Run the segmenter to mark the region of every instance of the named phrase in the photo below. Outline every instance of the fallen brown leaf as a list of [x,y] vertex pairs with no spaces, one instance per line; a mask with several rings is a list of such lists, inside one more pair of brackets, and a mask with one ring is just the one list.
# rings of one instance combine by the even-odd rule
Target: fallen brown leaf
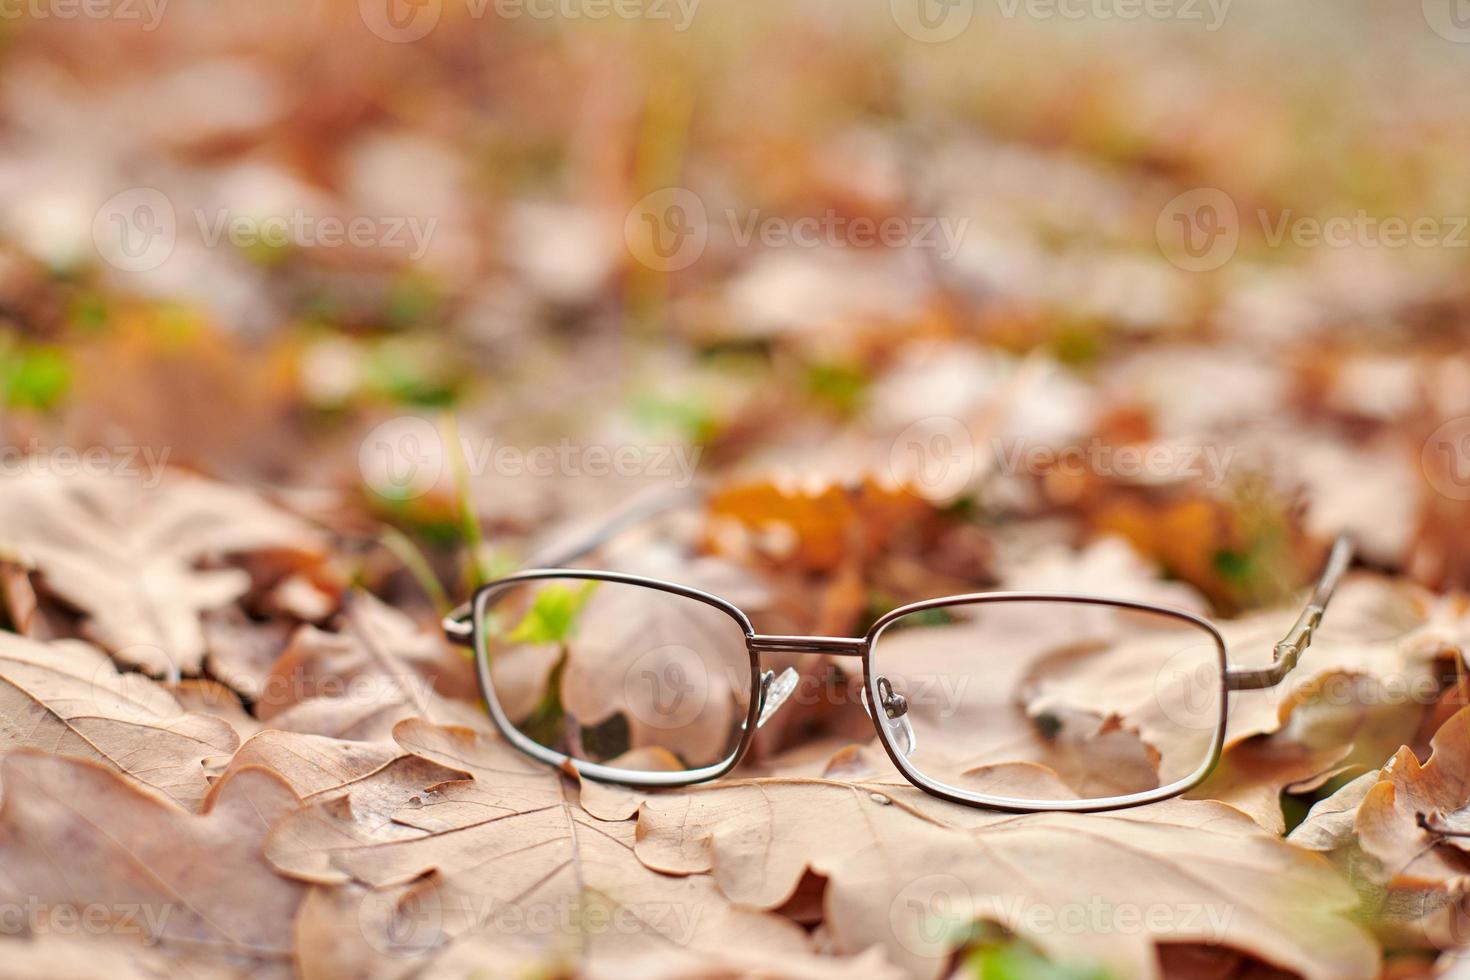
[[207,652],[200,614],[224,606],[243,595],[251,584],[246,572],[232,568],[200,568],[202,562],[268,549],[286,552],[305,565],[322,559],[324,542],[309,525],[274,508],[248,491],[177,472],[166,472],[155,487],[142,478],[44,475],[0,484],[0,551],[22,560],[40,574],[46,590],[84,615],[83,631],[124,663],[157,675],[198,674]]
[[206,759],[230,756],[240,743],[237,734],[226,721],[185,710],[167,690],[142,674],[120,674],[105,654],[80,641],[35,642],[0,632],[0,749],[27,746],[102,763],[128,778],[144,784],[189,810],[198,809],[208,790],[204,766]]
[[1315,807],[1305,822],[1292,833],[1292,840],[1328,852],[1351,873],[1367,907],[1373,911],[1375,926],[1387,941],[1397,946],[1446,948],[1463,944],[1467,935],[1463,898],[1470,890],[1470,846],[1462,834],[1470,825],[1470,707],[1455,713],[1432,738],[1432,753],[1424,764],[1405,746],[1378,773],[1366,775]]
[[200,815],[191,814],[93,763],[22,750],[7,755],[0,767],[4,796],[0,809],[0,893],[17,908],[76,909],[93,931],[146,943],[187,960],[202,958],[232,969],[247,966],[259,975],[284,975],[289,971],[291,924],[303,893],[303,886],[274,873],[261,854],[260,843],[270,824],[298,804],[297,798],[279,778],[263,768],[243,768],[213,787]]
[[1225,944],[1309,977],[1372,977],[1378,958],[1371,940],[1344,916],[1356,902],[1351,890],[1326,864],[1264,833],[1244,815],[1216,803],[1176,801],[1120,813],[1009,816],[946,804],[909,789],[821,780],[753,780],[715,785],[644,802],[639,819],[638,856],[654,869],[675,873],[711,872],[731,900],[758,908],[777,908],[789,899],[808,870],[828,878],[827,926],[838,952],[851,954],[878,945],[911,976],[938,976],[976,918],[997,921],[1059,960],[1082,959],[1131,977],[1157,976],[1155,942]]
[[[834,976],[849,968],[881,972],[877,953],[854,961],[815,957],[802,931],[779,917],[731,905],[707,874],[665,875],[647,868],[634,857],[635,823],[627,820],[599,820],[578,804],[575,784],[482,734],[409,720],[396,729],[400,744],[426,760],[470,772],[474,778],[427,787],[393,813],[388,824],[359,805],[366,786],[285,817],[272,832],[265,851],[274,865],[288,875],[320,885],[358,885],[368,921],[382,928],[369,934],[368,945],[442,969],[449,963],[550,960],[589,976],[778,972],[785,976]],[[313,916],[331,912],[315,903]]]

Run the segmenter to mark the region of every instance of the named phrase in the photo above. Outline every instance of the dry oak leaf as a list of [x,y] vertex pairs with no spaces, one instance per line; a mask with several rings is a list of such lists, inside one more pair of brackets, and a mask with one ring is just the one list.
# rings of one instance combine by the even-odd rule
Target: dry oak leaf
[[[32,980],[43,977],[59,980],[87,980],[104,975],[110,980],[159,980],[164,977],[185,980],[222,980],[229,978],[248,980],[256,976],[256,964],[246,961],[223,963],[207,954],[178,948],[143,944],[134,936],[95,933],[80,929],[65,928],[38,932],[26,938],[0,938],[0,977],[4,980]],[[69,906],[63,905],[45,912],[63,922]],[[130,929],[132,922],[147,922],[140,916],[124,921]]]
[[1395,945],[1444,947],[1464,944],[1466,914],[1461,901],[1470,891],[1470,845],[1465,837],[1440,835],[1420,825],[1421,816],[1436,827],[1459,833],[1470,831],[1470,708],[1460,709],[1432,738],[1430,758],[1423,765],[1406,745],[1377,773],[1353,782],[1314,808],[1306,821],[1292,833],[1292,840],[1330,853],[1350,871],[1367,907],[1374,912],[1374,926]]
[[442,767],[410,754],[391,742],[366,742],[335,739],[323,736],[269,729],[252,736],[230,760],[226,774],[252,766],[267,768],[286,781],[303,801],[349,792],[362,783],[383,790],[387,775],[413,792],[436,783],[463,778],[465,773]]
[[234,691],[215,681],[202,678],[184,680],[177,684],[167,685],[167,689],[185,710],[214,717],[227,722],[236,732],[241,743],[262,729],[260,722],[251,715]]
[[441,695],[441,689],[458,692],[469,669],[467,662],[441,639],[418,630],[405,616],[366,593],[350,594],[343,616],[343,632],[331,633],[306,624],[297,630],[286,649],[261,682],[261,693],[253,705],[256,716],[272,728],[360,741],[388,741],[397,722],[416,717],[475,727],[487,724],[476,693],[472,702]]
[[1277,735],[1256,737],[1233,746],[1205,781],[1188,793],[1190,799],[1213,800],[1228,804],[1248,814],[1265,829],[1279,835],[1285,833],[1286,823],[1280,800],[1282,792],[1311,787],[1327,777],[1341,775],[1341,762],[1352,750],[1352,745],[1330,745],[1317,750]]
[[[1297,668],[1277,688],[1233,693],[1226,744],[1282,729],[1289,719],[1308,729],[1298,733],[1302,740],[1324,747],[1326,741],[1349,742],[1376,729],[1406,730],[1411,736],[1424,710],[1439,694],[1440,674],[1435,660],[1448,651],[1464,649],[1470,637],[1470,612],[1462,603],[1443,600],[1411,584],[1372,575],[1353,575],[1344,581]],[[1299,605],[1223,624],[1233,666],[1259,666],[1271,662],[1272,651],[1299,611]],[[1400,741],[1393,741],[1372,764],[1387,756]]]
[[1158,976],[1156,943],[1207,943],[1245,951],[1269,963],[1315,978],[1372,977],[1377,968],[1377,949],[1363,931],[1344,917],[1357,898],[1330,864],[1262,832],[1248,817],[1222,804],[1178,800],[1117,813],[1006,815],[945,803],[911,789],[811,779],[764,779],[718,784],[645,800],[640,813],[637,853],[647,866],[671,873],[712,873],[732,901],[757,908],[778,908],[790,899],[807,871],[828,877],[826,928],[837,952],[851,955],[877,945],[911,976],[939,977],[972,920],[995,920],[1056,959],[1090,961],[1122,977]]
[[[635,825],[631,820],[600,820],[577,802],[576,785],[555,770],[538,765],[489,735],[410,720],[397,726],[399,744],[430,762],[471,773],[474,778],[431,786],[393,814],[390,826],[358,806],[359,791],[291,813],[272,830],[266,845],[267,858],[284,874],[321,885],[366,886],[356,927],[372,947],[441,973],[501,962],[549,961],[589,977],[775,973],[785,976],[834,977],[852,968],[888,975],[877,951],[854,960],[817,957],[801,928],[778,916],[732,905],[706,874],[665,875],[646,868],[634,855]],[[304,936],[303,944],[327,941]]]
[[99,762],[165,796],[189,810],[197,810],[207,794],[206,760],[231,755],[239,744],[238,736],[227,721],[185,710],[167,690],[142,674],[119,674],[109,657],[81,641],[59,641],[46,645],[0,631],[0,748],[28,747]]
[[0,487],[0,550],[41,574],[46,590],[85,615],[84,632],[124,663],[157,675],[198,674],[204,661],[206,647],[201,613],[226,606],[250,589],[249,574],[237,568],[200,568],[202,563],[238,554],[278,550],[304,566],[321,562],[325,546],[320,535],[306,523],[275,508],[248,491],[171,470],[154,486],[144,478],[42,475],[6,481]]
[[24,750],[9,753],[0,765],[4,796],[0,809],[0,894],[6,902],[106,910],[108,931],[235,967],[244,964],[264,973],[288,973],[292,924],[304,888],[274,872],[260,851],[266,828],[300,802],[275,774],[260,768],[241,769],[212,787],[201,815],[190,814],[96,764]]

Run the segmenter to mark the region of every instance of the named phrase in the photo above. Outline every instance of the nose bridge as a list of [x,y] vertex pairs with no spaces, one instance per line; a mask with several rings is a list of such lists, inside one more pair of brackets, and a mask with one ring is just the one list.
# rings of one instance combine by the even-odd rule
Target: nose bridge
[[842,656],[861,656],[864,641],[858,638],[756,634],[748,638],[748,648],[754,652],[821,653]]

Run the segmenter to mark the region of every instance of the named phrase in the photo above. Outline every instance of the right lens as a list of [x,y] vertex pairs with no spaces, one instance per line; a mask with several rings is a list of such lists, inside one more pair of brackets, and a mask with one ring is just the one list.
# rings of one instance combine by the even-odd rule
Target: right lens
[[983,802],[1120,805],[1176,794],[1204,776],[1217,755],[1223,734],[1224,646],[1211,628],[1187,615],[1102,600],[975,598],[918,609],[883,624],[871,640],[868,697],[888,743],[913,773],[945,792]]
[[754,675],[743,626],[724,608],[693,597],[648,586],[589,576],[526,579],[491,589],[481,596],[476,608],[482,675],[488,670],[487,694],[516,731],[543,747],[578,760],[632,772],[687,772],[728,764],[739,746],[750,707]]

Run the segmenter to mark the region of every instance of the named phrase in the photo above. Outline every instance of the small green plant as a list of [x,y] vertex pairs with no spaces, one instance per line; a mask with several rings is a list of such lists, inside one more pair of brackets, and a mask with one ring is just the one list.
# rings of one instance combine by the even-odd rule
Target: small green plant
[[566,644],[575,632],[577,617],[600,582],[589,581],[578,587],[555,584],[547,586],[538,592],[530,608],[506,638],[511,642],[532,644],[553,643]]

